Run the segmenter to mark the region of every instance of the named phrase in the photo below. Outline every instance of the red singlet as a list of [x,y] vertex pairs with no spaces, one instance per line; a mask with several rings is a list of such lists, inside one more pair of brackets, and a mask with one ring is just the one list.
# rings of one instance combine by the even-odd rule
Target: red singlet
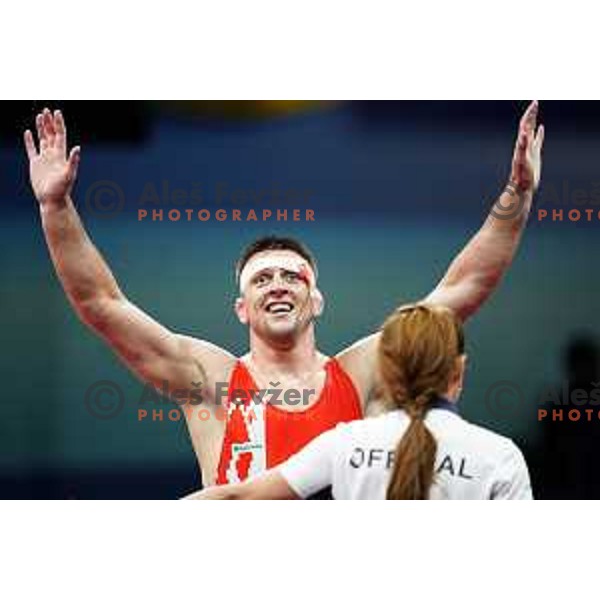
[[[230,380],[226,405],[227,419],[224,439],[219,462],[216,484],[223,484],[241,481],[279,464],[298,451],[314,438],[338,424],[362,418],[362,413],[359,396],[350,378],[333,357],[325,364],[326,376],[325,383],[317,401],[304,411],[286,411],[274,404],[284,405],[283,391],[276,402],[271,394],[266,394],[261,403],[256,396],[252,399],[249,394],[259,389],[245,365],[240,360],[236,363]],[[241,399],[232,400],[232,390],[245,390],[247,398]],[[303,402],[301,398],[296,400],[297,404]]]

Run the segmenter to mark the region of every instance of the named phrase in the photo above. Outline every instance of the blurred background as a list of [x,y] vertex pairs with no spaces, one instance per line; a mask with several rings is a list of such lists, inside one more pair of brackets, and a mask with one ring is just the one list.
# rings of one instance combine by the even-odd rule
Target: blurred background
[[[320,349],[331,355],[375,329],[397,304],[423,297],[438,283],[449,263],[481,225],[508,176],[517,125],[528,102],[78,102],[4,102],[0,131],[0,316],[2,339],[0,426],[0,498],[176,498],[202,483],[182,421],[137,419],[144,388],[77,319],[66,300],[48,256],[35,200],[30,189],[21,131],[34,126],[35,113],[45,106],[64,110],[71,145],[82,145],[82,158],[74,197],[87,231],[105,257],[127,296],[171,329],[212,341],[239,355],[247,351],[247,333],[231,312],[236,293],[232,266],[244,245],[269,232],[296,236],[309,245],[317,257],[327,309],[317,328]],[[600,102],[541,102],[540,119],[546,126],[543,175],[535,207],[565,210],[563,221],[539,220],[534,210],[519,252],[499,291],[467,325],[469,369],[461,410],[464,417],[514,438],[526,453],[537,498],[600,498],[600,420],[595,406],[591,422],[568,422],[567,407],[548,399],[548,390],[594,389],[598,378],[600,220],[569,222],[567,210],[600,209]],[[137,220],[139,207],[171,209],[243,210],[312,209],[315,221],[264,222]],[[94,416],[85,404],[87,390],[104,379],[121,389],[125,403],[111,419]],[[539,407],[565,408],[563,421],[538,420]],[[99,205],[90,201],[90,193],[101,183],[109,190]],[[145,408],[170,408],[155,397]]]

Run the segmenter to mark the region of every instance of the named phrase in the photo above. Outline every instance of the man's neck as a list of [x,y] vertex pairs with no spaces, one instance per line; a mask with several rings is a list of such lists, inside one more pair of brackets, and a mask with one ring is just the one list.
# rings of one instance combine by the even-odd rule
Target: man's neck
[[273,344],[255,335],[250,332],[250,351],[248,358],[252,364],[262,371],[276,371],[280,373],[299,374],[314,370],[320,366],[325,358],[316,348],[313,329],[309,328],[298,338],[287,344]]

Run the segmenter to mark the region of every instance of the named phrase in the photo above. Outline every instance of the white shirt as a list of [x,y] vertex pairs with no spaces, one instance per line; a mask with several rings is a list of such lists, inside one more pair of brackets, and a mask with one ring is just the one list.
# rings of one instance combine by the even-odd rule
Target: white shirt
[[[333,497],[337,499],[385,499],[395,448],[408,426],[409,418],[404,411],[396,410],[380,416],[342,424],[316,438],[297,454],[277,468],[291,487],[300,497],[305,498],[331,485]],[[466,421],[453,411],[442,408],[431,408],[426,414],[425,423],[437,441],[436,473],[430,493],[430,499],[533,499],[528,471],[523,455],[516,445],[509,439]]]

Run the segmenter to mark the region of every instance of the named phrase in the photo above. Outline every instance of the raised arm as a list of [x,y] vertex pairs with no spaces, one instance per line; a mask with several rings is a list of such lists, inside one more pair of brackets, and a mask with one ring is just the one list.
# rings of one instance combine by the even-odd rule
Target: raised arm
[[541,171],[541,153],[545,130],[541,125],[536,133],[538,102],[532,102],[522,117],[513,156],[509,182],[489,214],[483,225],[454,260],[442,280],[426,299],[427,302],[441,304],[450,307],[464,320],[476,312],[490,296],[511,264],[516,252],[530,213],[533,195],[539,183]]
[[80,147],[73,148],[68,156],[65,125],[60,111],[51,112],[46,108],[36,119],[39,148],[38,153],[31,131],[25,131],[24,140],[29,160],[32,187],[39,204],[43,229],[54,266],[68,299],[82,321],[109,344],[134,373],[144,381],[159,387],[167,379],[172,387],[190,388],[190,382],[205,381],[207,371],[217,369],[231,358],[229,354],[211,344],[172,333],[138,308],[125,297],[104,260],[87,235],[75,208],[71,195],[80,159]]
[[[446,273],[435,289],[425,298],[426,302],[443,305],[452,309],[464,320],[476,312],[490,296],[511,264],[516,252],[530,213],[533,195],[539,183],[541,172],[541,154],[544,137],[543,125],[536,131],[538,103],[532,102],[522,117],[512,160],[509,182],[492,209],[480,230],[476,233],[450,265]],[[359,341],[338,355],[338,360],[351,375],[360,392],[364,407],[368,404],[374,388],[376,367],[376,351],[379,335],[375,333]]]

